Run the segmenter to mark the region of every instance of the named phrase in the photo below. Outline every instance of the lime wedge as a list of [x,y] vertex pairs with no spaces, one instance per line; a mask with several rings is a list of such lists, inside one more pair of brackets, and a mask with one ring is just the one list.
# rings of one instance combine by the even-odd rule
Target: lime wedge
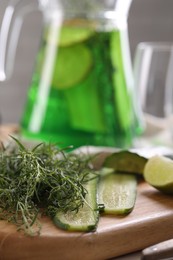
[[170,159],[163,156],[154,156],[150,158],[146,164],[144,170],[144,178],[146,182],[157,189],[166,193],[173,194],[173,160]]
[[83,80],[89,72],[92,66],[93,61],[92,59],[92,55],[88,48],[83,44],[76,44],[78,45],[73,45],[69,47],[64,48],[60,48],[58,52],[57,59],[55,65],[54,73],[53,77],[52,82],[53,87],[59,89],[65,89],[73,86]]

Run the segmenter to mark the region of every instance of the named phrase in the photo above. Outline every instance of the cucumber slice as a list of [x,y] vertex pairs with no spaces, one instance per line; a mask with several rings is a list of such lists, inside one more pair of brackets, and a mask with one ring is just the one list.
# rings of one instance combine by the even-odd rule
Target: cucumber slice
[[135,153],[128,151],[119,151],[121,152],[116,152],[112,154],[106,158],[103,164],[103,166],[109,168],[113,168],[115,171],[129,173],[133,173],[141,175],[143,174],[144,168],[147,161],[147,159],[146,158],[141,156],[136,153]]
[[92,55],[89,49],[83,44],[76,44],[78,45],[73,45],[69,47],[64,48],[60,48],[58,52],[56,61],[55,66],[52,82],[53,87],[59,89],[65,89],[73,86],[80,82],[86,77],[90,70],[93,64]]
[[103,205],[102,211],[107,214],[114,214],[121,215],[130,213],[134,207],[136,198],[137,190],[137,181],[135,175],[125,174],[112,173],[107,175],[102,176],[99,183],[98,192],[98,200],[99,204]]
[[66,212],[68,213],[59,212],[55,215],[54,220],[55,225],[65,230],[74,231],[95,231],[97,227],[97,225],[99,218],[99,214],[97,202],[97,190],[98,178],[95,178],[87,183],[85,187],[86,188],[88,192],[86,196],[86,202],[82,208],[80,208],[78,212]]

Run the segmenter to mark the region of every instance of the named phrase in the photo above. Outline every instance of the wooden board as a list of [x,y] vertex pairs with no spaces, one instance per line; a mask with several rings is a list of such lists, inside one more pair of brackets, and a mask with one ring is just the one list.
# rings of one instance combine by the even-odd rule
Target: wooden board
[[54,226],[51,220],[45,217],[41,219],[42,225],[41,235],[34,237],[28,237],[17,232],[15,226],[4,221],[0,221],[0,259],[7,260],[7,259],[20,260],[26,259],[31,260],[52,260],[56,259],[71,260],[86,259],[91,260],[102,259],[106,259],[118,256],[140,250],[148,246],[173,237],[173,198],[170,196],[161,194],[161,193],[145,183],[140,183],[138,187],[138,191],[136,203],[134,210],[129,215],[124,217],[106,216],[101,216],[98,226],[97,231],[93,233],[77,233],[63,231]]
[[97,231],[93,233],[75,233],[63,231],[54,226],[54,224],[46,217],[42,219],[42,226],[41,235],[37,237],[27,237],[17,232],[15,227],[12,225],[3,221],[0,221],[0,259],[12,259],[21,260],[26,259],[30,260],[65,259],[90,259],[106,259],[143,249],[148,246],[153,244],[173,237],[173,198],[160,193],[143,182],[139,186],[137,199],[135,207],[132,213],[125,217],[121,217],[109,216],[111,217],[102,216],[100,219]]

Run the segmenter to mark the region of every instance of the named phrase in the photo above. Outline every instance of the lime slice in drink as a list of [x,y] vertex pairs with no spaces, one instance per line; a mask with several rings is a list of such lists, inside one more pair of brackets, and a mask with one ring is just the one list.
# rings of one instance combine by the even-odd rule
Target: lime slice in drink
[[157,189],[166,193],[173,194],[173,160],[170,159],[163,156],[154,156],[150,158],[146,164],[144,170],[144,177],[145,181],[149,183],[149,184]]
[[84,24],[84,25],[77,22],[76,24],[72,22],[65,25],[63,26],[60,32],[60,34],[59,38],[55,39],[53,39],[53,38],[49,32],[49,30],[48,29],[45,33],[45,38],[46,42],[48,42],[52,44],[58,45],[61,47],[66,47],[70,46],[74,44],[80,43],[85,41],[94,35],[95,32],[93,28],[86,24]]
[[89,38],[94,34],[94,30],[90,28],[84,27],[76,27],[64,26],[61,31],[60,35],[59,46],[64,47],[65,47],[78,43],[86,41]]
[[74,45],[67,47],[63,48],[59,48],[56,61],[55,66],[52,82],[53,87],[59,89],[65,89],[73,86],[83,80],[91,69],[93,61],[92,59],[92,55],[88,48],[83,44],[76,44],[78,45]]

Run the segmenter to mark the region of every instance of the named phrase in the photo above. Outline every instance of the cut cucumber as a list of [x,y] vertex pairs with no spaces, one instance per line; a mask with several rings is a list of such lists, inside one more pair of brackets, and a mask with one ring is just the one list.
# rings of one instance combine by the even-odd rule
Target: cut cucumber
[[114,214],[121,215],[130,213],[133,210],[135,203],[137,191],[137,181],[135,175],[125,174],[111,173],[107,175],[105,173],[100,179],[98,190],[98,201],[100,205],[103,205],[102,210],[104,213],[109,214]]
[[96,230],[98,221],[99,219],[99,214],[97,200],[97,189],[98,179],[96,178],[87,183],[85,187],[86,188],[88,192],[85,199],[86,201],[83,207],[79,209],[78,213],[74,212],[68,212],[65,214],[62,212],[57,212],[57,213],[54,218],[54,223],[59,227],[65,230],[74,231],[92,231]]
[[147,161],[147,159],[135,153],[128,151],[119,151],[121,152],[116,152],[112,154],[106,158],[103,164],[103,166],[109,168],[113,168],[115,171],[129,173],[133,173],[137,174],[142,175],[144,170],[144,167]]

